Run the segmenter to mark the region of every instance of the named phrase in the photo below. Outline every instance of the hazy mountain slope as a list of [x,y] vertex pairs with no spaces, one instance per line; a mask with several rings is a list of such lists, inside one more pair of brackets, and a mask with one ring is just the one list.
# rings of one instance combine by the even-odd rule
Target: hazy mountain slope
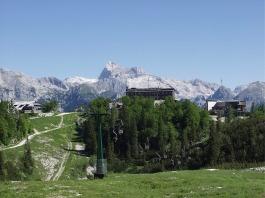
[[247,101],[248,107],[249,108],[253,102],[256,104],[265,103],[265,82],[257,81],[252,83],[251,83],[236,96],[235,99],[243,100]]
[[22,73],[10,71],[2,69],[0,69],[0,98],[3,99],[29,100],[33,100],[41,97],[45,95],[47,96],[52,95],[56,92],[64,92],[68,90],[67,86],[60,80],[56,78],[52,77],[36,79],[26,75]]
[[217,100],[232,100],[234,98],[234,94],[233,93],[230,89],[223,86],[221,86],[217,89],[219,90],[216,90],[214,94],[209,97],[208,99]]
[[239,85],[241,86],[237,86],[234,90],[233,92],[236,96],[237,95],[249,86],[247,85]]
[[118,98],[124,95],[127,87],[130,88],[174,88],[176,91],[176,99],[189,99],[202,106],[207,98],[216,99],[238,99],[247,100],[249,103],[253,101],[257,103],[264,102],[264,96],[265,82],[256,82],[246,85],[237,87],[233,93],[229,88],[221,87],[217,84],[205,82],[198,79],[188,81],[184,81],[172,79],[166,79],[146,73],[142,68],[136,67],[126,68],[112,62],[108,62],[97,79],[92,79],[81,77],[71,77],[67,78],[63,81],[54,77],[37,78],[33,78],[22,73],[0,69],[0,99],[29,100],[43,100],[53,98],[60,102],[64,110],[68,111],[73,110],[82,104],[88,103],[93,99],[99,96],[113,99]]

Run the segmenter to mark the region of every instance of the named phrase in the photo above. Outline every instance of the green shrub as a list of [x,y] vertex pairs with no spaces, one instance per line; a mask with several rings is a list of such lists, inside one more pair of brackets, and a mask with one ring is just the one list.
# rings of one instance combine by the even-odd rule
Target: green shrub
[[19,181],[25,179],[26,177],[21,168],[21,165],[19,163],[15,163],[12,161],[8,161],[5,163],[5,167],[7,174],[7,180]]
[[42,110],[44,113],[51,112],[56,112],[58,109],[59,105],[57,101],[55,100],[50,100],[52,101],[48,101],[43,104],[42,105]]
[[163,168],[161,163],[148,163],[144,165],[142,172],[145,173],[155,173],[163,171]]
[[128,167],[128,163],[127,165],[126,161],[121,160],[117,158],[113,159],[108,165],[108,170],[111,171],[116,172],[114,173],[125,172]]

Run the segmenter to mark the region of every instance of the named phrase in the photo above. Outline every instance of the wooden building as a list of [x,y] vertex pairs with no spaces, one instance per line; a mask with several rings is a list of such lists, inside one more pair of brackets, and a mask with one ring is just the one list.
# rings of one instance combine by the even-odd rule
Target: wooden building
[[171,88],[132,88],[128,89],[127,87],[126,92],[126,96],[136,96],[149,97],[154,99],[155,100],[165,100],[166,97],[174,97],[175,89]]
[[226,116],[230,108],[237,116],[244,116],[246,111],[246,101],[234,100],[228,100],[224,101],[220,100],[219,101],[213,100],[207,100],[206,103],[206,109],[214,114],[223,117],[221,116]]
[[34,101],[24,101],[20,102],[16,102],[14,103],[14,107],[19,111],[23,112],[24,113],[42,113],[42,109],[41,104],[38,103]]

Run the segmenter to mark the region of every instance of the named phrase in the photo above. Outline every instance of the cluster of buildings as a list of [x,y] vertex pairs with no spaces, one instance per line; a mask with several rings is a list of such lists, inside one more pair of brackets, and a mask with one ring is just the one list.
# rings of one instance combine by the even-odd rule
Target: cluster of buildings
[[38,103],[34,101],[21,101],[19,102],[14,102],[14,106],[16,109],[17,110],[24,113],[42,113],[42,109],[41,104]]
[[[232,110],[235,115],[240,116],[244,116],[246,112],[246,101],[236,100],[207,100],[204,107],[207,111],[209,111],[211,115],[214,115],[220,117],[224,117],[227,115],[228,111]],[[163,103],[166,98],[167,97],[171,97],[175,98],[175,89],[171,88],[127,88],[126,91],[126,96],[132,97],[137,96],[147,97],[151,98],[155,100],[154,104],[159,104]],[[25,113],[42,113],[42,109],[41,104],[38,103],[34,101],[24,101],[22,102],[14,102],[14,106],[17,110],[22,112]],[[115,106],[117,108],[121,108],[123,103],[119,102],[115,102],[110,104],[110,108]]]
[[[246,101],[236,100],[207,100],[205,104],[205,109],[211,113],[209,114],[215,115],[219,117],[224,117],[229,113],[227,112],[232,111],[235,115],[240,116],[244,116],[246,112]],[[171,88],[148,88],[142,89],[136,88],[132,88],[128,89],[127,87],[126,92],[126,96],[139,96],[152,98],[155,100],[155,104],[160,104],[164,101],[166,97],[175,97],[175,89]]]
[[236,116],[244,116],[246,112],[246,101],[236,100],[207,100],[205,105],[205,109],[211,113],[211,114],[216,115],[219,117],[223,117],[227,116],[228,113],[232,111]]

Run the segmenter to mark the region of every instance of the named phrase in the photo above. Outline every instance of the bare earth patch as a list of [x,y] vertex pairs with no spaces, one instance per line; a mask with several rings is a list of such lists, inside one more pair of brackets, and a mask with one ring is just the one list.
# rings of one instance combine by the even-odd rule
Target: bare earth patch
[[85,149],[85,145],[84,144],[80,144],[78,142],[75,146],[75,150],[78,151],[83,151]]
[[58,168],[61,161],[61,157],[62,155],[57,153],[54,158],[54,156],[50,156],[50,154],[44,152],[35,156],[34,157],[35,160],[39,162],[45,171],[45,175],[43,179],[46,181],[47,181],[51,180],[54,175],[57,171]]

